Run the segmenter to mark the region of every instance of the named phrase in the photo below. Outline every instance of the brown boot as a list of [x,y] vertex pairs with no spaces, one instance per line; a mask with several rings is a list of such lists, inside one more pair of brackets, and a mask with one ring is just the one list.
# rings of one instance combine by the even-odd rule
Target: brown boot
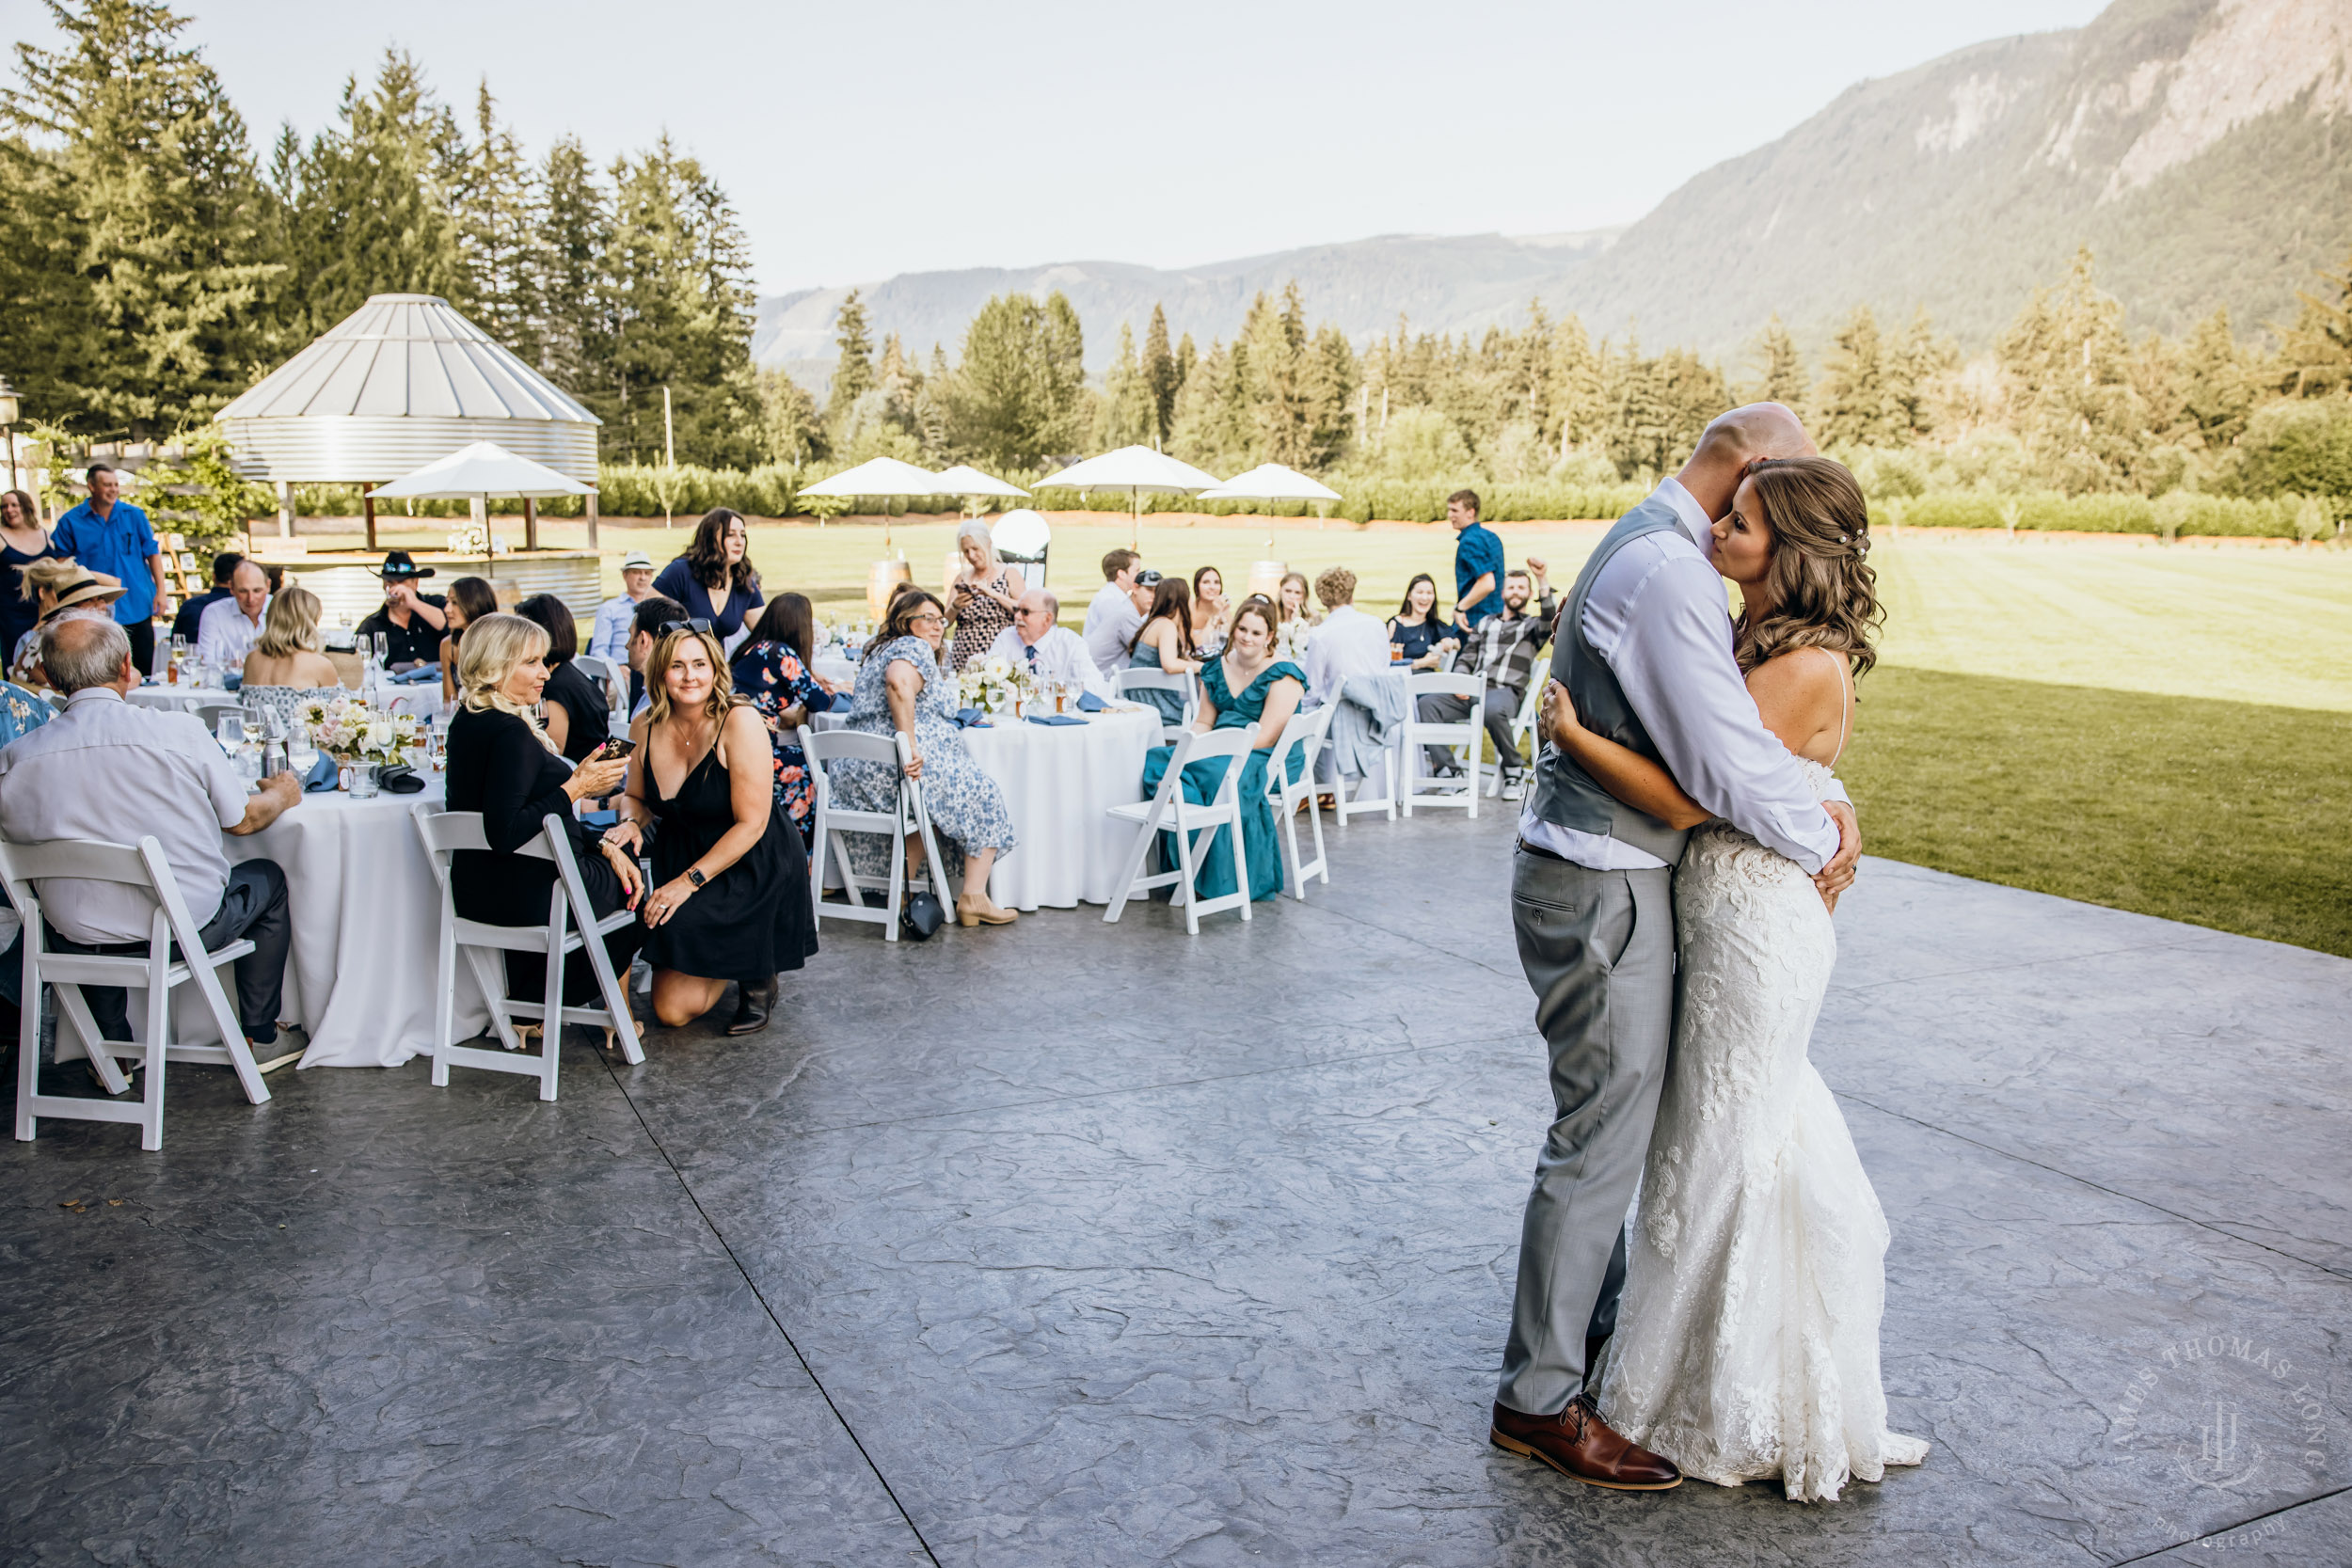
[[1534,1458],[1580,1481],[1611,1489],[1661,1491],[1679,1486],[1683,1476],[1673,1463],[1629,1442],[1604,1423],[1581,1393],[1562,1413],[1548,1417],[1529,1416],[1495,1403],[1489,1441],[1508,1451]]

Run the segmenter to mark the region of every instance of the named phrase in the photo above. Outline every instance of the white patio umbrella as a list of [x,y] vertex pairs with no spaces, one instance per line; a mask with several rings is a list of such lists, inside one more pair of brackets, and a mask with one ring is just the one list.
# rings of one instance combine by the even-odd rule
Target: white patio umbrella
[[1028,492],[967,465],[960,464],[942,471],[937,477],[938,493],[972,498],[983,497],[1027,498]]
[[1080,489],[1127,490],[1131,499],[1131,546],[1139,541],[1139,498],[1142,493],[1195,494],[1218,483],[1216,477],[1148,447],[1132,445],[1079,463],[1040,481],[1041,485]]
[[[474,442],[370,492],[371,499],[465,499],[472,502],[473,520],[486,529],[486,501],[492,499],[534,500],[552,497],[589,495],[593,487],[535,461],[514,454],[493,442]],[[526,548],[537,548],[535,507],[526,506]]]
[[[1331,501],[1341,499],[1338,492],[1281,464],[1267,463],[1200,493],[1200,499]],[[1254,564],[1250,580],[1250,591],[1275,594],[1287,569],[1286,562],[1272,559],[1275,541],[1270,529],[1266,541],[1268,559]]]
[[[800,490],[801,495],[836,498],[925,496],[955,493],[943,484],[941,476],[896,458],[877,457]],[[911,570],[893,551],[891,520],[885,513],[884,560],[876,563],[869,575],[868,606],[879,619],[891,590],[898,581],[912,580]]]

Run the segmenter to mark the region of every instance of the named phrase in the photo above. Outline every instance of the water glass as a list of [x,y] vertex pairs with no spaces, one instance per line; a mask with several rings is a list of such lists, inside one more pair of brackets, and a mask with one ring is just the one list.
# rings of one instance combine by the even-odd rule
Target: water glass
[[374,799],[379,793],[381,779],[381,765],[373,762],[360,762],[350,765],[351,781],[349,793],[355,800]]
[[233,754],[239,748],[245,739],[243,716],[237,713],[222,713],[216,720],[216,736],[224,751]]
[[318,752],[306,725],[296,722],[292,725],[287,739],[289,766],[298,775],[306,776],[316,764]]

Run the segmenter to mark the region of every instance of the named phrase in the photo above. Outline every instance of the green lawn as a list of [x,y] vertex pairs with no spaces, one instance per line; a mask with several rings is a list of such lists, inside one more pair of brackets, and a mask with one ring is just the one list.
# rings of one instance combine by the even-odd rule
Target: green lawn
[[[1865,682],[1856,742],[1845,763],[1873,851],[1968,876],[2352,955],[2352,551],[2169,547],[2147,543],[1928,539],[1883,538],[1874,556],[1888,613],[1880,670]],[[1444,528],[1276,525],[1272,556],[1310,574],[1341,562],[1359,573],[1359,602],[1385,614],[1415,571],[1431,571],[1450,602],[1452,537]],[[877,525],[755,527],[753,549],[769,589],[800,588],[834,615],[862,604],[868,565],[882,553]],[[1266,550],[1267,529],[1220,521],[1194,528],[1145,521],[1140,541],[1147,563],[1169,571],[1215,563],[1236,592]],[[1125,520],[1057,521],[1053,584],[1073,623],[1101,579],[1093,562],[1130,537]],[[1599,534],[1589,525],[1502,525],[1510,558],[1543,557],[1564,588]],[[951,524],[925,522],[892,530],[918,581],[936,583],[953,538]],[[686,531],[607,526],[601,538],[610,579],[622,551],[642,546],[661,562],[682,547]],[[580,524],[548,524],[548,543],[580,543]],[[386,543],[437,544],[421,532]]]

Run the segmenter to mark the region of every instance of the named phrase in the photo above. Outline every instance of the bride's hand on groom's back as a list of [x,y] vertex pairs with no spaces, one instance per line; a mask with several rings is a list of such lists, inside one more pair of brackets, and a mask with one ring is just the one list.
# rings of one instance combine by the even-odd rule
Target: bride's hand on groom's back
[[1839,834],[1839,848],[1815,878],[1816,885],[1829,909],[1834,912],[1837,898],[1853,881],[1862,849],[1862,839],[1856,815],[1851,803],[1832,800],[1821,803],[1836,824]]

